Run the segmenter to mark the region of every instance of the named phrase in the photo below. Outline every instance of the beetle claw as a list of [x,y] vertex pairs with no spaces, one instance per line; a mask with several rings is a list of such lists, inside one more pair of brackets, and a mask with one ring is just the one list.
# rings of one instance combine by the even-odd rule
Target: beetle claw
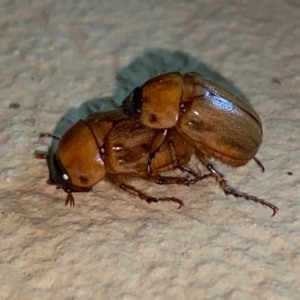
[[273,215],[272,213],[271,217],[274,217],[278,211],[279,209],[279,208],[271,203],[256,197],[257,196],[252,196],[247,194],[241,193],[235,190],[228,188],[225,193],[227,195],[231,195],[237,198],[243,198],[248,201],[252,201],[256,203],[260,204],[265,207],[267,207],[273,210]]
[[267,206],[273,210],[273,214],[270,216],[273,217],[275,216],[279,209],[279,208],[273,205],[271,206]]

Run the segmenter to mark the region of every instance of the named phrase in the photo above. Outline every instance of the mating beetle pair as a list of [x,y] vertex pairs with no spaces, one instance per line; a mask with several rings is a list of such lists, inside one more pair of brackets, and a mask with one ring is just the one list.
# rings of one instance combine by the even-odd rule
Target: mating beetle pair
[[[253,158],[263,172],[265,168],[255,156],[262,142],[263,131],[260,119],[252,107],[225,89],[201,75],[196,73],[188,73],[183,75],[178,72],[172,72],[157,76],[147,81],[140,87],[135,88],[123,102],[123,112],[130,117],[123,116],[120,112],[110,113],[97,113],[90,116],[84,121],[79,121],[90,134],[90,138],[86,133],[80,134],[78,122],[63,136],[59,143],[58,150],[51,160],[47,155],[50,172],[50,181],[54,184],[63,188],[68,194],[67,202],[73,202],[72,192],[90,190],[93,185],[105,176],[121,188],[141,197],[149,202],[166,201],[174,201],[182,205],[181,200],[174,198],[160,199],[149,197],[120,181],[121,175],[136,176],[158,183],[169,183],[190,184],[212,175],[216,179],[225,193],[261,204],[272,209],[274,216],[278,210],[276,206],[259,198],[239,192],[229,187],[221,174],[211,164],[208,158],[214,158],[230,166],[235,167],[243,166]],[[200,176],[185,166],[193,152],[211,174]],[[179,168],[192,176],[174,178],[170,181],[166,180],[158,173],[175,168]],[[69,168],[76,173],[80,168],[84,169],[85,175],[76,179],[71,177]],[[90,148],[79,153],[75,151],[79,145]],[[137,161],[135,155],[142,155],[142,161]],[[99,163],[102,167],[101,171],[97,171]],[[125,162],[123,169],[118,166]],[[115,138],[116,144],[109,142]],[[88,140],[80,141],[81,137]],[[78,146],[68,146],[74,143]],[[140,138],[145,133],[144,139]],[[82,184],[87,180],[88,184]]]

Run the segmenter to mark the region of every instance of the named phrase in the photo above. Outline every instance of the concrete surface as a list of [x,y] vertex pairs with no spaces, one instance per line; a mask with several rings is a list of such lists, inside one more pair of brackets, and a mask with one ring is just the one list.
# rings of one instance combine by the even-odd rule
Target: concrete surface
[[[112,1],[82,0],[58,1],[42,0],[22,1],[0,0],[0,7],[0,127],[1,150],[0,185],[0,299],[87,299],[299,299],[300,289],[300,200],[300,160],[300,4],[298,0],[239,1],[235,0],[161,1],[152,0]],[[168,187],[136,182],[137,186],[153,195],[176,195],[185,201],[185,207],[179,211],[174,204],[147,205],[138,199],[116,189],[106,181],[101,182],[89,194],[76,194],[76,208],[64,207],[65,194],[46,183],[48,172],[44,161],[34,159],[34,149],[47,149],[38,138],[39,132],[53,132],[59,136],[79,118],[95,110],[103,110],[116,106],[133,87],[156,74],[170,70],[195,71],[203,73],[250,101],[262,118],[264,129],[264,140],[258,155],[267,169],[263,175],[253,162],[236,170],[217,164],[231,185],[242,191],[257,195],[279,206],[279,213],[273,219],[269,209],[230,197],[226,198],[213,180],[208,180],[191,187]]]

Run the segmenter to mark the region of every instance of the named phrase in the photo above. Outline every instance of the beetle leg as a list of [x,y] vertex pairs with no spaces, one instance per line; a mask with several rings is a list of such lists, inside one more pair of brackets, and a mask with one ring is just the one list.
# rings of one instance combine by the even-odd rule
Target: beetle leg
[[143,178],[146,180],[152,182],[154,182],[161,185],[173,184],[184,185],[188,186],[211,176],[213,175],[211,173],[202,175],[197,173],[190,168],[186,166],[180,164],[174,148],[174,143],[171,139],[167,142],[169,143],[170,153],[172,158],[174,169],[178,169],[184,172],[193,176],[193,178],[187,177],[189,176],[183,177],[174,177],[158,175],[152,175],[151,177]]
[[260,160],[256,157],[253,158],[253,159],[257,164],[261,170],[262,173],[266,172],[265,171],[265,169],[263,165]]
[[150,152],[148,157],[147,166],[147,176],[150,177],[151,177],[152,173],[152,169],[151,165],[152,161],[155,157],[156,151],[157,153],[164,142],[165,141],[168,130],[169,129],[164,129],[166,130],[160,130],[155,136],[152,142]]
[[156,183],[160,185],[168,185],[173,184],[189,186],[191,184],[195,184],[195,183],[204,179],[211,176],[211,174],[205,174],[201,176],[196,174],[196,176],[194,176],[194,172],[188,168],[186,172],[192,171],[193,173],[194,178],[191,178],[187,176],[185,177],[175,177],[158,175],[154,175],[143,179],[147,180],[147,181]]
[[185,205],[184,204],[183,201],[177,198],[173,197],[166,197],[158,198],[149,196],[142,192],[132,186],[125,183],[124,176],[120,176],[115,174],[107,174],[106,176],[108,180],[117,186],[121,189],[135,196],[136,196],[145,201],[149,204],[151,203],[166,202],[173,202],[179,204],[178,209]]
[[50,133],[40,133],[39,136],[40,139],[46,137],[50,137],[57,140],[60,140],[60,138]]
[[209,162],[205,157],[203,154],[198,151],[197,152],[197,156],[198,158],[213,175],[226,195],[232,195],[237,198],[243,198],[248,201],[254,201],[252,202],[258,203],[265,207],[268,207],[273,210],[273,213],[271,217],[272,217],[276,214],[279,209],[274,205],[271,203],[261,199],[255,196],[250,195],[237,191],[236,190],[229,187],[222,174],[217,171]]
[[174,169],[178,169],[193,176],[194,177],[194,181],[193,182],[189,182],[191,185],[191,183],[193,184],[204,179],[212,176],[212,174],[211,173],[207,174],[205,174],[201,176],[201,172],[197,173],[195,171],[188,167],[180,164],[177,156],[176,155],[175,149],[174,146],[174,142],[171,140],[168,141],[170,149],[170,153],[172,158]]

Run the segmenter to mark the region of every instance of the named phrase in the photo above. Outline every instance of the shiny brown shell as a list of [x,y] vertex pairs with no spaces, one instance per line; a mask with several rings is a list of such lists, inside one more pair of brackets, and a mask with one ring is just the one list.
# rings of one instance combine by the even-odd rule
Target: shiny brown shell
[[182,75],[178,72],[173,72],[159,75],[144,83],[139,90],[135,89],[123,102],[123,109],[124,113],[136,118],[142,123],[151,128],[160,129],[165,129],[175,127],[182,136],[191,143],[203,154],[207,157],[213,157],[229,165],[237,167],[245,164],[255,156],[262,142],[263,133],[260,118],[250,105],[222,87],[199,74],[193,72]]
[[[175,202],[181,207],[184,202],[174,197],[159,198],[151,197],[129,185],[127,181],[133,178],[140,178],[160,184],[179,184],[188,185],[202,179],[197,174],[183,165],[187,163],[194,151],[194,147],[181,137],[175,129],[168,132],[168,138],[163,142],[152,161],[151,175],[147,171],[149,157],[156,134],[156,130],[149,128],[138,121],[123,114],[121,109],[104,112],[99,112],[92,114],[85,119],[79,121],[66,131],[60,139],[50,134],[45,134],[41,136],[49,136],[59,140],[56,152],[51,155],[36,153],[36,158],[46,158],[50,173],[48,183],[63,189],[67,193],[66,204],[75,205],[72,192],[86,192],[91,190],[94,185],[105,177],[111,182],[126,191],[148,202],[168,201]],[[193,176],[179,177],[164,177],[159,173],[175,169],[176,167]]]

